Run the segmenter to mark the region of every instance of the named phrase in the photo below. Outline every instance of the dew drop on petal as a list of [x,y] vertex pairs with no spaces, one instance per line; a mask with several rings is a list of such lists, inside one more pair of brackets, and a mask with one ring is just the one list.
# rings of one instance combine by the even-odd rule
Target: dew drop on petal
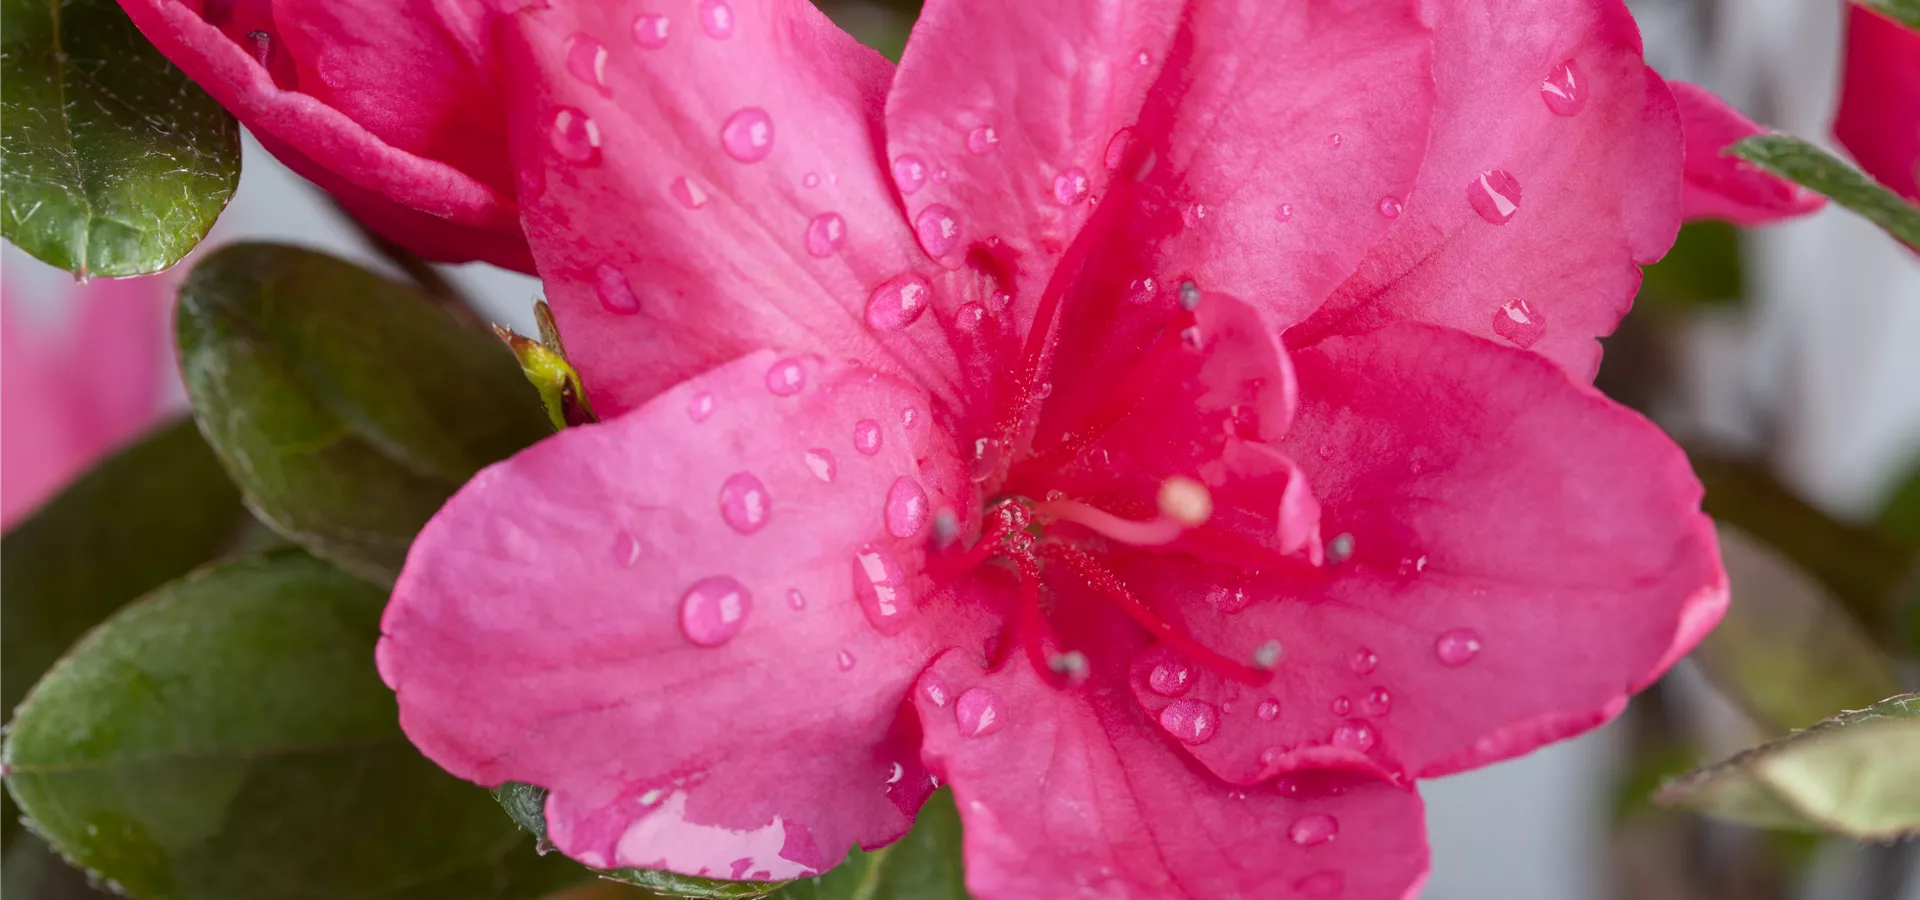
[[789,607],[796,611],[804,610],[806,606],[806,600],[804,594],[800,591],[796,589],[790,589],[787,593],[787,599]]
[[1292,886],[1295,891],[1306,896],[1316,898],[1329,898],[1338,896],[1344,892],[1345,878],[1342,872],[1331,870],[1326,870],[1311,874],[1296,881]]
[[725,644],[741,631],[752,606],[751,595],[747,588],[737,580],[728,576],[712,576],[696,582],[683,595],[680,608],[680,622],[683,633],[692,643],[704,647],[716,647]]
[[660,49],[668,43],[669,19],[665,15],[649,13],[640,15],[635,19],[632,29],[632,38],[637,45],[646,49]]
[[991,152],[998,143],[998,135],[991,126],[980,126],[971,130],[966,138],[966,146],[969,151],[975,154],[985,154]]
[[921,694],[936,707],[941,708],[946,707],[950,699],[948,685],[937,675],[930,674],[921,682]]
[[1132,133],[1132,127],[1123,127],[1115,132],[1110,139],[1104,154],[1104,161],[1106,166],[1110,171],[1118,169],[1124,160],[1131,141]]
[[985,687],[974,687],[960,694],[954,703],[955,718],[961,735],[967,737],[982,737],[998,731],[1005,725],[1006,708],[997,694]]
[[580,110],[564,106],[554,113],[550,129],[550,143],[555,152],[563,159],[578,164],[594,164],[599,160],[601,139],[597,124]]
[[836,665],[842,672],[851,671],[855,666],[857,661],[855,655],[849,650],[843,649],[838,652],[836,659]]
[[1347,715],[1351,712],[1351,701],[1344,694],[1333,698],[1329,705],[1330,712],[1334,715],[1343,717]]
[[1191,688],[1193,681],[1193,672],[1190,666],[1182,660],[1174,659],[1166,659],[1155,665],[1151,671],[1148,680],[1149,686],[1155,693],[1165,697],[1177,697],[1183,695]]
[[1384,217],[1390,219],[1397,219],[1404,208],[1400,199],[1390,195],[1381,198],[1378,204],[1378,212]]
[[926,277],[910,272],[896,276],[876,287],[869,296],[864,316],[869,327],[883,331],[897,330],[912,324],[928,307],[932,298],[932,284]]
[[570,74],[577,80],[597,90],[604,95],[608,93],[605,78],[605,68],[609,52],[599,41],[584,33],[576,33],[568,39],[565,49],[566,66]]
[[726,0],[703,0],[699,13],[703,30],[713,39],[727,39],[733,34],[735,23],[733,10]]
[[730,157],[744,163],[763,161],[771,152],[774,140],[774,127],[772,119],[765,110],[755,107],[746,107],[735,112],[727,119],[722,128],[721,138],[723,147]]
[[976,483],[988,481],[997,471],[1001,461],[1000,443],[997,439],[984,437],[976,440],[970,471],[970,479]]
[[894,160],[891,167],[892,174],[896,184],[902,195],[911,195],[923,187],[928,178],[927,166],[919,156],[912,154],[903,154]]
[[853,432],[853,442],[856,449],[865,456],[872,456],[878,453],[882,447],[883,441],[883,432],[878,422],[872,419],[862,419],[855,424]]
[[1470,205],[1483,220],[1495,225],[1504,225],[1514,217],[1520,205],[1522,194],[1520,185],[1511,174],[1503,170],[1496,169],[1480,173],[1467,187],[1467,195]]
[[1477,632],[1468,628],[1456,628],[1442,634],[1435,640],[1434,651],[1437,659],[1444,665],[1451,667],[1463,666],[1475,659],[1481,650],[1481,639]]
[[953,250],[959,239],[959,223],[953,210],[944,204],[931,204],[916,215],[914,223],[916,234],[920,244],[929,255],[936,258],[944,256]]
[[1368,648],[1362,647],[1352,651],[1349,656],[1349,666],[1354,673],[1364,675],[1372,672],[1377,667],[1378,661],[1377,655]]
[[696,394],[690,399],[688,407],[688,416],[695,423],[703,422],[710,418],[716,407],[716,401],[711,393],[701,392]]
[[916,427],[919,421],[919,411],[914,407],[909,406],[901,409],[901,422],[903,427],[910,430]]
[[818,187],[820,183],[820,176],[816,173],[812,172],[808,172],[803,175],[802,182],[802,186],[809,189]]
[[621,529],[615,536],[612,554],[615,562],[623,568],[631,568],[638,560],[641,550],[640,544],[631,533]]
[[1289,222],[1293,218],[1294,210],[1293,206],[1288,203],[1281,203],[1276,206],[1275,211],[1275,217],[1278,222],[1284,223]]
[[1494,332],[1523,348],[1529,348],[1543,336],[1546,328],[1545,315],[1534,309],[1523,299],[1515,299],[1503,305],[1493,313],[1492,324]]
[[806,384],[806,373],[804,365],[799,359],[790,357],[777,361],[770,367],[765,376],[765,385],[768,391],[775,395],[784,397],[796,395],[804,389]]
[[818,258],[828,257],[837,251],[845,239],[845,221],[838,213],[827,212],[816,216],[811,220],[806,231],[805,244],[809,254]]
[[703,207],[708,201],[708,195],[704,189],[684,176],[680,176],[675,179],[670,186],[670,194],[684,207],[691,210]]
[[1541,96],[1549,110],[1556,115],[1569,118],[1579,113],[1586,103],[1588,88],[1582,70],[1576,60],[1568,59],[1550,71],[1543,80],[1541,87]]
[[825,484],[833,482],[837,473],[837,462],[833,453],[829,449],[816,447],[806,451],[804,455],[805,464],[814,477]]
[[719,500],[722,518],[732,529],[741,534],[751,534],[765,527],[770,517],[771,498],[762,481],[752,473],[742,471],[731,476],[723,483],[719,496]]
[[908,476],[901,476],[890,486],[884,508],[884,517],[889,534],[904,539],[917,537],[925,527],[930,514],[930,503],[925,490],[917,480]]
[[903,627],[912,608],[913,598],[909,587],[907,574],[894,556],[882,549],[867,545],[856,553],[852,560],[852,581],[856,596],[871,625],[885,636],[895,634]]
[[1193,746],[1204,744],[1212,739],[1218,727],[1218,712],[1215,707],[1205,701],[1188,699],[1176,701],[1161,710],[1158,719],[1160,726],[1181,743]]
[[1365,753],[1371,750],[1377,742],[1377,733],[1371,725],[1363,721],[1354,720],[1343,723],[1334,730],[1330,743],[1335,747]]
[[1337,837],[1339,829],[1337,818],[1326,814],[1311,814],[1295,820],[1289,828],[1289,836],[1293,843],[1302,846],[1317,846],[1331,842]]
[[639,312],[640,304],[621,269],[613,265],[603,263],[596,267],[594,274],[595,291],[601,305],[607,312],[619,315],[632,315]]
[[1278,700],[1270,698],[1261,702],[1256,709],[1257,716],[1263,721],[1273,721],[1278,717],[1281,710],[1281,706]]
[[1090,192],[1089,178],[1085,170],[1075,166],[1067,169],[1056,176],[1053,182],[1053,193],[1055,201],[1063,206],[1072,206],[1085,200]]
[[1342,144],[1342,136],[1337,133],[1332,133],[1327,139],[1327,146],[1331,149],[1338,149]]
[[1384,687],[1376,686],[1370,690],[1365,701],[1365,708],[1368,714],[1376,717],[1388,714],[1392,707],[1392,697],[1390,691]]

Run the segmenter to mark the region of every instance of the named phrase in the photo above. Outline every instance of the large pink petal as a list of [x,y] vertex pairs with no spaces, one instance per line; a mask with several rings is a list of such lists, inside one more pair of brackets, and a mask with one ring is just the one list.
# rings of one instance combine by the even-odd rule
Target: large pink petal
[[1289,346],[1300,346],[1331,332],[1353,333],[1404,319],[1442,324],[1533,349],[1585,381],[1596,373],[1601,352],[1595,338],[1613,331],[1640,284],[1639,265],[1655,261],[1669,248],[1680,222],[1682,139],[1673,100],[1662,79],[1644,64],[1636,25],[1621,0],[1443,0],[1427,6],[1435,27],[1434,77],[1440,90],[1431,137],[1418,185],[1398,212],[1396,227],[1318,314],[1289,334]]
[[930,787],[914,771],[916,733],[900,704],[912,679],[937,649],[985,635],[983,602],[932,589],[920,570],[933,512],[975,501],[950,439],[933,429],[923,393],[872,372],[760,351],[676,387],[619,419],[566,431],[477,476],[427,525],[415,544],[385,616],[378,658],[383,677],[397,692],[402,724],[414,745],[453,774],[488,785],[516,779],[552,789],[546,812],[556,846],[589,865],[635,865],[726,877],[791,877],[833,865],[854,842],[870,847],[899,837]]
[[[1728,596],[1711,524],[1697,509],[1701,490],[1679,449],[1646,420],[1565,377],[1545,359],[1448,329],[1403,323],[1363,337],[1331,339],[1294,357],[1301,384],[1302,413],[1284,448],[1305,468],[1321,505],[1324,535],[1351,535],[1352,557],[1316,578],[1283,578],[1147,566],[1135,588],[1175,609],[1205,645],[1244,659],[1266,640],[1281,640],[1286,653],[1271,685],[1254,689],[1204,674],[1188,697],[1239,708],[1195,754],[1224,779],[1246,783],[1291,765],[1287,752],[1347,753],[1340,762],[1415,777],[1438,776],[1509,757],[1597,725],[1623,709],[1627,695],[1655,679],[1719,620]],[[1244,592],[1241,602],[1216,608],[1204,602],[1213,584]],[[1137,695],[1155,712],[1172,702],[1141,679]]]
[[[388,238],[432,257],[452,261],[479,259],[524,270],[530,268],[514,204],[491,72],[468,54],[480,35],[480,13],[457,5],[415,0],[398,12],[390,4],[286,3],[209,3],[210,22],[192,5],[174,0],[123,0],[122,7],[151,42],[237,117],[295,171],[334,193]],[[266,34],[264,46],[249,34]]]
[[[1094,677],[1083,686],[1057,690],[1018,658],[995,673],[983,672],[976,657],[959,652],[943,655],[921,680],[914,694],[925,736],[924,755],[930,768],[951,783],[963,819],[968,889],[982,900],[1067,896],[1141,900],[1340,897],[1349,900],[1394,900],[1416,896],[1428,863],[1418,794],[1374,780],[1313,772],[1244,788],[1223,783],[1185,757],[1162,728],[1146,717],[1117,681],[1124,673],[1124,650],[1140,640],[1129,622],[1106,627],[1114,641],[1094,640]],[[1090,602],[1085,591],[1066,587],[1081,602]]]
[[1920,125],[1916,125],[1920,108],[1920,33],[1863,4],[1848,3],[1846,67],[1834,133],[1859,164],[1883,184],[1920,204]]
[[1813,212],[1825,205],[1824,197],[1723,152],[1734,143],[1766,131],[1708,90],[1687,82],[1669,81],[1678,108],[1686,138],[1683,214],[1686,219],[1717,218],[1748,227]]

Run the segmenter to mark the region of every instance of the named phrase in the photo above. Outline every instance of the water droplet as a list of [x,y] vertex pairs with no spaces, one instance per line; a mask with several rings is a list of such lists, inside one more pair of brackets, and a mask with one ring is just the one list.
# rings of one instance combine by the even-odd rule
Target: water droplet
[[818,187],[820,183],[820,176],[816,173],[812,172],[808,172],[803,175],[802,182],[802,186],[809,189]]
[[751,473],[742,471],[730,476],[723,484],[719,496],[720,507],[723,520],[738,533],[751,534],[765,527],[770,517],[771,497],[759,478]]
[[668,43],[669,21],[667,16],[661,14],[649,13],[638,16],[633,23],[632,38],[637,45],[646,49],[660,49]]
[[806,606],[806,600],[804,595],[798,589],[790,589],[787,593],[787,599],[789,607],[796,611],[804,610]]
[[1409,578],[1423,571],[1427,564],[1428,558],[1424,555],[1409,555],[1402,557],[1396,567],[1396,574],[1403,578]]
[[713,576],[698,581],[687,590],[681,599],[680,622],[683,633],[692,643],[704,647],[715,647],[725,644],[741,631],[752,606],[751,595],[747,588],[738,581],[728,576]]
[[1503,170],[1496,169],[1480,173],[1467,187],[1467,196],[1471,205],[1481,218],[1494,225],[1504,225],[1514,217],[1520,205],[1522,193],[1520,185],[1511,174]]
[[1325,898],[1339,896],[1344,890],[1345,882],[1344,873],[1337,871],[1327,870],[1314,873],[1295,882],[1293,886],[1295,891],[1310,897]]
[[710,418],[716,407],[716,400],[711,393],[701,392],[696,394],[689,400],[688,413],[690,419],[697,423],[703,422]]
[[603,263],[595,268],[594,281],[596,294],[603,308],[610,313],[618,315],[632,315],[639,312],[640,305],[621,269],[613,265]]
[[932,285],[928,279],[916,273],[909,272],[897,276],[876,287],[870,295],[865,312],[866,324],[877,330],[899,330],[916,321],[929,305],[932,297]]
[[1152,302],[1157,296],[1158,285],[1155,279],[1151,277],[1143,277],[1130,280],[1127,289],[1126,296],[1129,301],[1136,304],[1144,304]]
[[855,656],[848,649],[841,649],[836,656],[836,663],[841,672],[851,671],[855,666],[857,661]]
[[1375,686],[1369,693],[1365,702],[1366,711],[1373,716],[1383,716],[1389,713],[1392,707],[1392,695],[1385,687]]
[[563,106],[554,113],[550,131],[550,142],[553,149],[562,159],[579,164],[594,164],[599,159],[600,133],[597,124],[578,109]]
[[811,448],[804,453],[804,461],[809,471],[820,481],[826,483],[832,483],[837,473],[837,462],[834,455],[830,450],[823,448]]
[[1328,136],[1327,141],[1327,146],[1331,149],[1336,149],[1340,147],[1343,141],[1341,135],[1337,133],[1333,133]]
[[991,126],[979,126],[970,131],[966,138],[966,146],[969,151],[975,154],[985,154],[991,152],[998,143],[998,135]]
[[913,602],[906,573],[893,555],[884,550],[870,546],[861,549],[852,559],[852,580],[856,595],[870,623],[884,635],[892,635],[904,627]]
[[1152,57],[1149,51],[1145,49],[1141,49],[1136,53],[1134,65],[1138,69],[1145,69],[1151,66],[1152,62]]
[[1273,721],[1278,717],[1281,710],[1281,703],[1276,699],[1269,698],[1261,702],[1256,709],[1257,716],[1263,721]]
[[1349,656],[1349,666],[1354,673],[1364,675],[1372,672],[1377,667],[1378,661],[1377,655],[1368,648],[1362,647],[1352,651]]
[[845,221],[838,213],[828,212],[815,216],[809,223],[805,237],[806,250],[814,257],[823,258],[831,255],[838,250],[845,238]]
[[691,181],[684,176],[676,177],[670,188],[670,192],[677,201],[684,207],[688,209],[699,209],[708,203],[708,194],[698,184]]
[[747,107],[734,112],[724,123],[721,134],[723,148],[733,158],[744,163],[752,163],[765,159],[771,152],[774,140],[774,126],[771,117],[765,110],[755,107]]
[[1569,58],[1549,72],[1542,81],[1541,95],[1550,112],[1562,117],[1570,117],[1579,113],[1587,100],[1587,84],[1580,66],[1575,60]]
[[735,23],[733,10],[726,0],[704,0],[700,8],[700,17],[703,29],[711,38],[725,40],[733,34]]
[[915,154],[903,154],[894,160],[891,167],[892,174],[896,184],[902,195],[911,195],[923,187],[928,178],[927,168],[923,160]]
[[939,676],[930,674],[923,681],[921,685],[921,694],[936,707],[943,708],[948,704],[950,698],[947,684]]
[[1160,711],[1158,721],[1162,728],[1182,743],[1192,746],[1204,744],[1211,740],[1218,728],[1218,712],[1212,705],[1204,701],[1188,699],[1174,702]]
[[982,737],[998,731],[1004,726],[1006,715],[1004,704],[994,692],[985,687],[974,687],[960,694],[954,705],[955,716],[961,735],[967,737]]
[[1115,132],[1110,139],[1104,154],[1105,165],[1110,171],[1118,169],[1124,160],[1131,141],[1132,133],[1132,127],[1123,127]]
[[1339,829],[1337,818],[1326,814],[1313,814],[1300,818],[1293,822],[1289,829],[1289,837],[1296,844],[1302,846],[1317,846],[1331,842],[1337,837]]
[[932,204],[921,211],[915,218],[915,229],[920,244],[929,255],[936,258],[946,255],[953,249],[959,238],[959,225],[954,213],[950,208],[942,204]]
[[1365,753],[1372,749],[1377,741],[1377,734],[1371,725],[1363,721],[1352,720],[1339,725],[1332,734],[1331,743],[1334,747]]
[[1449,667],[1457,667],[1465,665],[1476,658],[1481,649],[1481,639],[1477,632],[1468,628],[1456,628],[1442,634],[1435,640],[1434,653],[1441,663]]
[[806,372],[803,364],[798,358],[787,358],[775,362],[769,369],[764,378],[766,389],[774,395],[784,397],[796,395],[804,389],[806,382]]
[[616,534],[613,547],[613,557],[616,563],[625,568],[631,568],[638,560],[641,550],[639,542],[628,532],[621,530]]
[[1276,206],[1275,213],[1276,220],[1282,223],[1288,222],[1293,218],[1294,210],[1293,206],[1288,203],[1281,203]]
[[901,410],[901,421],[903,427],[910,430],[916,427],[919,422],[920,415],[918,409],[913,407],[906,407]]
[[1165,697],[1177,697],[1183,695],[1191,688],[1193,681],[1193,672],[1190,666],[1182,660],[1170,659],[1158,663],[1151,671],[1148,678],[1149,686],[1155,693]]
[[993,438],[976,438],[970,470],[971,480],[977,483],[989,480],[996,472],[1001,461],[1001,450],[999,441]]
[[1329,705],[1330,712],[1334,715],[1343,717],[1348,715],[1351,711],[1351,702],[1347,696],[1340,695],[1333,698]]
[[890,486],[884,508],[884,517],[889,533],[898,538],[912,538],[918,536],[924,528],[930,514],[930,506],[928,496],[919,482],[912,477],[901,476]]
[[1071,206],[1085,200],[1090,192],[1090,185],[1088,176],[1084,169],[1076,166],[1067,169],[1056,176],[1053,182],[1053,193],[1055,201],[1063,206]]
[[1493,330],[1499,335],[1511,341],[1521,348],[1529,348],[1543,336],[1546,328],[1546,318],[1543,314],[1535,310],[1523,299],[1515,299],[1503,305],[1494,312],[1492,320]]
[[605,67],[608,57],[608,52],[605,46],[590,36],[583,33],[576,33],[568,39],[565,49],[566,66],[570,74],[579,81],[594,88],[604,95],[608,93],[605,80]]
[[1389,195],[1381,198],[1378,204],[1379,214],[1389,219],[1397,219],[1401,213],[1403,208],[1402,202],[1396,197]]
[[883,441],[883,432],[878,422],[872,419],[862,419],[855,424],[853,434],[853,442],[856,449],[864,455],[872,456],[878,453],[882,447]]

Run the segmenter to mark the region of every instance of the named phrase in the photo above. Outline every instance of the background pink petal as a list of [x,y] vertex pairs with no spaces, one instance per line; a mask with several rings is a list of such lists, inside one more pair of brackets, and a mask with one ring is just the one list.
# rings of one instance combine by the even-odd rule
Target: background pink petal
[[[918,772],[915,728],[900,706],[912,678],[939,647],[984,636],[979,599],[935,592],[919,573],[932,513],[972,494],[949,438],[933,432],[923,393],[869,372],[760,351],[676,387],[620,419],[568,430],[477,476],[431,521],[415,544],[383,622],[378,658],[383,676],[398,695],[402,724],[415,745],[452,774],[488,785],[515,779],[551,788],[546,814],[556,846],[590,866],[634,865],[735,878],[788,878],[836,864],[854,842],[871,847],[902,835],[931,786]],[[918,490],[917,510],[902,507],[901,479]]]
[[1438,95],[1431,138],[1417,188],[1401,201],[1396,227],[1318,314],[1289,333],[1289,346],[1302,346],[1330,333],[1353,333],[1403,319],[1436,323],[1529,348],[1589,381],[1600,364],[1597,337],[1610,333],[1627,310],[1640,282],[1638,266],[1658,259],[1671,244],[1680,223],[1682,140],[1672,97],[1660,77],[1644,65],[1636,24],[1620,0],[1443,0],[1426,7],[1433,26]]
[[1848,3],[1846,64],[1839,108],[1834,124],[1834,134],[1864,170],[1887,186],[1920,204],[1920,125],[1916,125],[1916,109],[1920,109],[1920,33],[1861,3]]
[[1715,218],[1750,227],[1811,212],[1825,205],[1824,197],[1723,152],[1742,139],[1767,131],[1709,91],[1689,82],[1669,81],[1686,138],[1683,214],[1686,219]]

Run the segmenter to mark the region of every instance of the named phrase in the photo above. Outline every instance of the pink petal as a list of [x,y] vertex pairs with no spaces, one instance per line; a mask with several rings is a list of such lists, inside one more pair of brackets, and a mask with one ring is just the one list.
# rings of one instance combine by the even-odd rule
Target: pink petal
[[[1599,725],[1623,709],[1628,695],[1654,680],[1718,621],[1728,597],[1711,524],[1697,509],[1701,490],[1679,448],[1641,417],[1574,383],[1537,356],[1424,324],[1398,325],[1364,337],[1334,339],[1295,356],[1304,404],[1284,449],[1306,469],[1321,504],[1323,534],[1350,535],[1352,555],[1317,581],[1206,573],[1160,568],[1158,576],[1129,573],[1144,596],[1205,597],[1208,582],[1240,586],[1251,596],[1243,611],[1224,614],[1191,600],[1182,606],[1187,625],[1204,644],[1234,656],[1248,656],[1263,641],[1280,640],[1285,651],[1272,684],[1258,690],[1203,674],[1187,697],[1249,709],[1277,700],[1276,715],[1231,716],[1195,755],[1221,778],[1245,784],[1292,764],[1285,753],[1347,752],[1336,764],[1425,778],[1495,762]],[[1136,695],[1154,714],[1171,701],[1141,686]]]
[[1812,212],[1824,206],[1826,198],[1725,153],[1726,148],[1747,137],[1767,132],[1708,90],[1687,82],[1669,81],[1686,136],[1686,154],[1683,214],[1688,219],[1708,218],[1721,219],[1745,226],[1759,225]]
[[1670,245],[1679,225],[1682,141],[1671,96],[1660,77],[1644,65],[1636,25],[1620,0],[1553,0],[1537,3],[1446,0],[1428,6],[1434,22],[1434,76],[1439,92],[1431,137],[1418,185],[1399,210],[1394,230],[1315,316],[1288,335],[1289,346],[1302,346],[1328,333],[1353,333],[1403,319],[1442,324],[1497,339],[1495,320],[1503,305],[1523,301],[1536,311],[1546,328],[1525,343],[1582,380],[1591,380],[1601,355],[1594,337],[1612,332],[1639,287],[1638,266],[1658,259]]
[[149,40],[239,119],[290,168],[341,197],[350,208],[387,237],[431,257],[453,261],[480,259],[523,270],[530,269],[514,203],[492,73],[473,61],[483,46],[481,12],[417,0],[398,13],[387,4],[283,3],[246,2],[208,5],[226,11],[220,21],[207,21],[194,6],[174,0],[123,0],[122,6]]
[[[877,54],[857,44],[804,0],[777,0],[763,4],[735,4],[728,38],[712,38],[690,18],[670,17],[666,40],[654,47],[634,42],[635,16],[623,7],[587,3],[514,18],[500,43],[514,77],[507,86],[527,229],[570,353],[592,387],[596,409],[615,412],[633,408],[672,384],[758,346],[810,347],[905,375],[962,408],[954,346],[944,329],[978,286],[953,283],[920,252],[880,164],[880,107],[892,67]],[[930,297],[904,312],[880,292],[916,279]],[[595,41],[609,50],[598,79],[580,77],[580,42]]]
[[[377,660],[399,699],[402,726],[416,746],[453,774],[488,785],[516,779],[552,789],[546,813],[556,846],[591,866],[642,866],[729,878],[790,878],[832,866],[853,843],[874,847],[902,835],[930,787],[916,768],[914,729],[899,706],[912,679],[938,648],[984,637],[981,600],[935,592],[920,571],[925,537],[901,539],[888,532],[890,487],[903,477],[917,480],[933,507],[969,515],[975,502],[950,440],[927,423],[903,426],[902,409],[927,407],[925,394],[867,371],[761,351],[675,387],[624,417],[564,432],[478,475],[429,523],[415,544],[383,622]],[[855,450],[854,433],[863,421],[877,429],[881,444],[872,455]]]
[[[1124,695],[1120,654],[1139,641],[1129,623],[1107,630],[1119,643],[1091,642],[1093,681],[1065,691],[1042,682],[1031,667],[1017,661],[990,675],[962,652],[943,655],[922,678],[914,695],[924,732],[927,764],[952,785],[964,824],[968,889],[982,900],[1075,896],[1181,898],[1337,896],[1351,900],[1415,897],[1428,864],[1418,794],[1374,780],[1317,772],[1243,788],[1223,783],[1184,760],[1167,732]],[[1110,620],[1116,613],[1101,608],[1084,613]],[[1057,584],[1086,604],[1086,591]]]
[[1906,27],[1891,18],[1860,3],[1849,3],[1846,63],[1840,106],[1834,125],[1834,134],[1867,172],[1908,199],[1920,203],[1920,130],[1915,127],[1915,110],[1920,108],[1920,32]]

